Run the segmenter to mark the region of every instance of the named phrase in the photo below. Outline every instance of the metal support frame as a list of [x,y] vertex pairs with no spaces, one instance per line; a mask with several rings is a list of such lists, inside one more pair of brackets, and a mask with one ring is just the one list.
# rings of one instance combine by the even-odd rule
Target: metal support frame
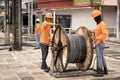
[[[55,23],[55,18],[56,20],[55,14],[56,16],[56,11],[54,9],[53,14],[53,23]],[[55,25],[53,29],[54,31],[55,29]]]

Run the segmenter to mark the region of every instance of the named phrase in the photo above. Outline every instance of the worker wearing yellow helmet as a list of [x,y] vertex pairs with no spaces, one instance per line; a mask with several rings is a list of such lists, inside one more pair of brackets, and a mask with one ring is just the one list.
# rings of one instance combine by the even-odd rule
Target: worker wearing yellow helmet
[[48,12],[47,14],[46,12],[45,18],[49,18],[52,19],[53,18],[52,13]]
[[96,48],[97,62],[97,73],[93,75],[96,76],[104,76],[104,74],[108,74],[108,72],[105,59],[103,55],[104,46],[105,44],[106,38],[108,35],[108,29],[107,31],[106,26],[101,17],[101,12],[98,10],[93,10],[92,13],[92,15],[91,15],[95,21],[97,25],[96,28],[96,30],[92,31],[94,34],[95,35],[91,37],[94,41],[95,46]]
[[48,12],[49,13],[46,13],[44,22],[42,23],[41,34],[40,42],[41,46],[42,56],[42,62],[41,69],[44,69],[45,72],[47,72],[51,69],[47,66],[46,62],[46,59],[48,54],[49,46],[51,40],[50,35],[50,30],[52,26],[61,26],[61,24],[56,24],[51,22],[52,18],[53,18],[52,13]]
[[94,18],[98,16],[102,14],[101,13],[99,10],[93,10],[92,15],[93,19]]

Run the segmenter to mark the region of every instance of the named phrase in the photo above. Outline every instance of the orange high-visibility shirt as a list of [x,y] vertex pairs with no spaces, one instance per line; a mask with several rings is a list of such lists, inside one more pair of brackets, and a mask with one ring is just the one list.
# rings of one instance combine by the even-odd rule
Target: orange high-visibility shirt
[[108,30],[107,30],[104,22],[103,21],[101,22],[96,26],[96,30],[94,31],[95,35],[95,42],[94,40],[95,45],[99,44],[101,41],[105,44],[107,36],[108,36]]
[[50,22],[45,21],[42,23],[41,34],[40,43],[48,45],[50,44],[50,28],[53,26],[55,26],[55,24]]
[[36,23],[35,28],[35,34],[41,34],[41,25],[38,23]]

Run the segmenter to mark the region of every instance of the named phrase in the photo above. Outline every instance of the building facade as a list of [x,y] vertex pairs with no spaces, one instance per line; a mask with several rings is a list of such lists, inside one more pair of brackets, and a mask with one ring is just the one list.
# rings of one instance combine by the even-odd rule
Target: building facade
[[[99,1],[101,0],[95,0],[95,2],[91,2],[91,0],[88,0],[88,2],[84,2],[85,1],[84,0],[37,0],[39,10],[40,9],[46,9],[52,11],[52,12],[55,16],[53,17],[55,18],[54,22],[59,23],[61,23],[64,28],[67,29],[69,28],[70,30],[68,31],[73,31],[77,29],[78,27],[83,26],[87,27],[89,29],[95,29],[95,23],[91,17],[91,13],[93,9],[92,5],[93,6],[100,6],[100,2]],[[45,11],[41,12],[41,15],[44,15],[45,13]],[[84,1],[83,2],[82,2],[80,1]]]
[[[100,10],[102,11],[102,15],[103,19],[105,22],[109,32],[109,37],[113,37],[118,39],[116,40],[119,40],[119,36],[120,36],[118,31],[120,31],[119,25],[118,27],[117,24],[117,15],[118,11],[117,0],[85,0],[87,1],[83,0],[44,0],[46,1],[42,0],[36,0],[38,4],[38,8],[42,10],[50,10],[55,16],[54,15],[54,19],[55,17],[54,22],[61,23],[62,23],[62,24],[64,28],[68,28],[73,31],[77,29],[78,27],[83,26],[87,27],[89,29],[93,29],[91,30],[95,29],[96,22],[95,24],[94,20],[91,17],[91,13],[93,9],[98,8],[100,5]],[[43,15],[45,14],[45,11],[41,11],[40,14]]]
[[119,36],[120,38],[120,26],[118,26],[119,22],[119,18],[118,20],[119,16],[118,13],[119,15],[119,8],[117,4],[119,2],[116,0],[103,0],[101,6],[101,10],[103,14],[103,20],[104,20],[109,31],[110,38],[111,37],[113,37],[117,39],[118,40],[120,40]]
[[4,8],[4,1],[2,0],[0,2],[0,30],[1,32],[4,28],[4,21],[5,17]]

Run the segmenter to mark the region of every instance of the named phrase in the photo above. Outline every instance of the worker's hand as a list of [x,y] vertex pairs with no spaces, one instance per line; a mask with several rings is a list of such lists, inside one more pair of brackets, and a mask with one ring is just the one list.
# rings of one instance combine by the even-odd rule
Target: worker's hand
[[59,27],[63,26],[61,24],[56,24],[55,26]]
[[89,30],[90,33],[94,33],[94,31],[93,30]]
[[61,28],[61,24],[56,24],[56,26],[55,24],[56,28]]
[[95,40],[95,37],[94,33],[90,33],[90,38],[93,40]]

